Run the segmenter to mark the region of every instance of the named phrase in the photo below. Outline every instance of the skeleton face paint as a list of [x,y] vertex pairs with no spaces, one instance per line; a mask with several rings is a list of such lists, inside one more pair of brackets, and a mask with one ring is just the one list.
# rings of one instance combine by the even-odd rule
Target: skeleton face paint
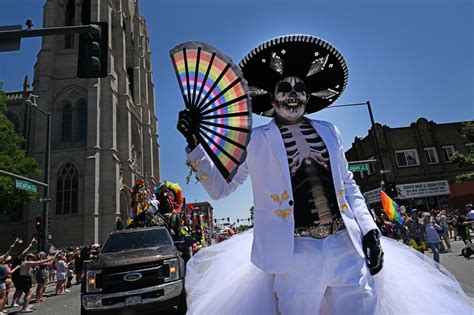
[[304,81],[297,77],[286,77],[275,86],[275,104],[274,106],[276,114],[281,120],[291,123],[297,122],[303,115],[306,108],[307,100]]

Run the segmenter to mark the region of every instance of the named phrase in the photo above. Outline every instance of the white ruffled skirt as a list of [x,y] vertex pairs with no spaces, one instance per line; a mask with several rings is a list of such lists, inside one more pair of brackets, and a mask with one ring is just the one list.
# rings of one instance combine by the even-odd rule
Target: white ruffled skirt
[[[273,275],[265,273],[250,262],[250,256],[253,234],[251,230],[237,235],[230,239],[203,249],[187,263],[187,272],[185,281],[188,307],[188,314],[195,315],[207,314],[232,315],[236,314],[249,315],[257,315],[276,314],[275,301],[273,291]],[[383,237],[381,241],[384,252],[384,267],[381,272],[374,277],[378,297],[377,314],[459,314],[474,315],[474,310],[470,301],[452,274],[446,269],[421,253],[399,242]]]

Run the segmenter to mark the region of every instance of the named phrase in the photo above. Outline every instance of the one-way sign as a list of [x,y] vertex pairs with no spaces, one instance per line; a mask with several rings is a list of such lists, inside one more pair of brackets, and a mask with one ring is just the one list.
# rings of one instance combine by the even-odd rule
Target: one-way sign
[[42,202],[51,201],[52,199],[52,197],[43,197],[36,199],[39,201],[37,202]]

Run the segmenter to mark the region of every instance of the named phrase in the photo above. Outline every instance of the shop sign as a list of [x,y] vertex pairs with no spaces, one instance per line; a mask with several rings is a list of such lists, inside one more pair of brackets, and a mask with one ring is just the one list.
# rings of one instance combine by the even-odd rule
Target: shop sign
[[377,189],[372,190],[362,193],[365,199],[367,204],[370,204],[380,202],[380,196],[381,188],[377,188]]
[[396,185],[397,190],[399,199],[407,199],[424,197],[444,195],[449,195],[450,193],[449,184],[447,180],[442,180],[440,181],[436,181],[415,183]]

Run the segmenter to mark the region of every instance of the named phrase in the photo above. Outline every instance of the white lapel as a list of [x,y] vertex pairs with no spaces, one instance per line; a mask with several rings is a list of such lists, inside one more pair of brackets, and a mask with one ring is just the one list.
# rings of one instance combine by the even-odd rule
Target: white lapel
[[265,133],[267,140],[271,145],[272,151],[276,157],[278,161],[283,175],[288,183],[291,183],[291,180],[288,163],[285,146],[279,129],[274,119],[264,127]]

